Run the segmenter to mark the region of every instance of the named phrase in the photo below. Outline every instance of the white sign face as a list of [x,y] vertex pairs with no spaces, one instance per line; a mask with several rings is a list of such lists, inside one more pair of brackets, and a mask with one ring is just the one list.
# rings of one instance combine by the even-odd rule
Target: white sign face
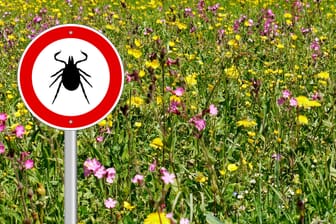
[[[104,57],[96,47],[86,41],[73,38],[68,38],[56,41],[49,45],[38,55],[33,68],[32,77],[33,87],[38,98],[42,104],[47,105],[50,110],[58,114],[69,116],[74,116],[86,113],[96,107],[104,98],[108,88],[110,80],[109,75],[109,69]],[[67,80],[72,80],[71,76],[78,76],[73,78],[78,80],[77,89],[71,90],[66,88]],[[66,66],[71,67],[71,57],[73,58],[74,70],[68,73]],[[55,61],[55,56],[59,61]],[[79,60],[83,60],[76,65]]]
[[53,27],[39,34],[26,48],[20,60],[18,72],[18,85],[21,96],[25,104],[34,116],[42,122],[52,127],[65,130],[79,130],[94,125],[107,116],[113,109],[119,100],[122,92],[124,79],[123,66],[120,57],[113,44],[101,33],[89,27],[73,24],[67,24]]

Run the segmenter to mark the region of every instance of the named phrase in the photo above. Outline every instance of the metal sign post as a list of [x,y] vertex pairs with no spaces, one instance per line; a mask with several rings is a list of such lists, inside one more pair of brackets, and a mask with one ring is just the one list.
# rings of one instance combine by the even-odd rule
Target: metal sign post
[[64,206],[64,224],[77,224],[77,134],[75,130],[64,130],[64,140],[65,144],[64,155],[64,168],[65,172],[64,183],[64,199],[65,197]]

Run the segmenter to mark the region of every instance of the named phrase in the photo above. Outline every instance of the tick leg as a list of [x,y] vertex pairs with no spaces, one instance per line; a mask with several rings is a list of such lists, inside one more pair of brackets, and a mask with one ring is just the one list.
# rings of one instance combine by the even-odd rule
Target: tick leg
[[56,99],[60,89],[62,82],[63,81],[61,81],[58,86],[57,91],[53,100],[52,105]]
[[80,75],[82,79],[83,78],[86,83],[91,87],[93,86],[89,83],[89,81],[85,78],[86,77],[81,74]]
[[59,71],[49,77],[54,77],[55,76],[61,72],[65,70],[63,69],[65,68],[59,70]]
[[82,73],[88,77],[90,77],[92,76],[88,74],[81,69],[79,67],[78,70],[82,72]]
[[88,56],[87,55],[85,52],[81,51],[81,52],[85,57],[85,59],[80,60],[75,63],[75,65],[76,65],[81,62],[86,61]]
[[83,85],[82,82],[80,82],[81,88],[84,95],[88,103],[89,105],[90,103],[88,99]]
[[61,77],[63,76],[59,75],[50,85],[49,88]]
[[56,61],[64,63],[66,66],[66,62],[55,57],[57,56],[57,55],[61,53],[61,51],[58,52],[54,54],[54,58]]

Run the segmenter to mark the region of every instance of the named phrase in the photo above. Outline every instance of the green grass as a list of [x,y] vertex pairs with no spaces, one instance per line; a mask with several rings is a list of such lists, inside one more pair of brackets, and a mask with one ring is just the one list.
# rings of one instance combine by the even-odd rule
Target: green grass
[[[331,1],[296,3],[292,1],[220,1],[216,13],[207,9],[218,2],[206,1],[204,10],[198,10],[198,1],[73,1],[69,4],[64,0],[27,2],[17,0],[10,3],[0,0],[0,56],[0,113],[7,113],[6,128],[0,134],[0,140],[6,151],[0,155],[0,223],[63,223],[64,133],[48,127],[34,118],[22,104],[17,85],[18,62],[29,41],[28,35],[37,34],[46,28],[59,24],[73,23],[86,25],[101,31],[115,45],[121,56],[126,72],[133,80],[125,83],[122,97],[114,110],[102,123],[78,132],[78,223],[144,223],[149,214],[157,212],[172,213],[177,224],[183,217],[194,223],[336,223],[335,167],[335,54],[336,44],[334,36],[336,5]],[[84,177],[83,162],[95,158],[106,168],[114,167],[117,174],[112,185],[92,175]],[[163,167],[176,176],[173,184],[164,184],[160,170]],[[206,127],[199,131],[190,119],[205,119]],[[115,208],[107,209],[103,202],[110,197],[118,202]],[[15,136],[16,125],[24,125],[26,133],[21,138]],[[291,95],[282,106],[278,104],[284,90],[289,90]],[[27,159],[34,160],[34,169],[24,169],[22,163]],[[144,179],[141,185],[130,182],[136,174],[142,174]],[[183,96],[175,96],[167,87],[176,90],[178,86],[184,89]],[[176,114],[169,112],[171,101],[178,101]],[[213,104],[218,110],[218,114],[212,117],[207,108]],[[154,159],[158,163],[154,173],[147,170]],[[234,25],[244,14],[246,18],[235,31]],[[290,98],[298,101],[299,106],[289,106]],[[20,160],[21,152],[30,152],[29,157]],[[155,138],[161,139],[162,145],[152,146]],[[193,16],[185,15],[185,8],[191,8]],[[306,117],[308,122],[299,123],[299,115]],[[168,58],[174,60],[178,59],[178,63],[167,65]],[[42,20],[36,23],[32,20],[39,15]],[[263,32],[267,21],[271,30]],[[302,102],[300,96],[307,97],[310,101]],[[96,141],[97,136],[103,136],[103,142]],[[313,50],[313,41],[318,41],[318,46]],[[224,35],[219,37],[219,30],[224,30]],[[326,72],[330,75],[324,78],[321,72]]]

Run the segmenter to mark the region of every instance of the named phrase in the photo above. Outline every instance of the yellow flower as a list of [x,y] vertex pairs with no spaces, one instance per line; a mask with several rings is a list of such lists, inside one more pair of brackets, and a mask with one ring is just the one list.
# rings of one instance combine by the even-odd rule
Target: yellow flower
[[145,76],[145,72],[146,71],[142,70],[138,72],[140,73],[138,74],[140,78],[144,77]]
[[174,101],[180,103],[181,102],[181,98],[175,95],[171,95],[173,96],[170,96],[170,102]]
[[170,43],[168,43],[170,47],[174,47],[175,46],[175,42],[171,41],[168,42]]
[[296,189],[295,193],[298,195],[301,195],[302,194],[302,190],[299,188],[300,189]]
[[150,67],[154,69],[158,68],[160,65],[159,61],[160,60],[156,59],[154,60],[150,62],[151,61],[146,61],[145,63],[146,67]]
[[162,101],[162,97],[161,96],[157,96],[156,99],[156,103],[159,105],[161,105],[163,100]]
[[105,126],[107,122],[106,121],[105,119],[104,119],[97,124],[101,127]]
[[144,100],[142,98],[134,96],[133,95],[130,99],[130,103],[132,106],[139,107],[144,104]]
[[239,167],[235,164],[228,164],[227,169],[229,170],[227,171],[233,172],[237,170],[238,168]]
[[167,218],[165,213],[163,212],[157,213],[159,212],[157,212],[149,214],[145,220],[144,219],[144,224],[170,224],[170,220]]
[[316,77],[320,79],[327,80],[329,79],[329,72],[321,72],[317,74]]
[[123,203],[123,207],[128,210],[130,211],[134,209],[136,206],[130,204],[129,202],[125,201]]
[[228,45],[232,47],[237,48],[238,46],[238,41],[236,39],[232,39],[228,41]]
[[308,118],[307,117],[303,115],[299,115],[298,118],[298,123],[303,125],[307,125],[308,123]]
[[202,183],[206,182],[208,178],[201,172],[198,172],[196,175],[195,180],[200,183]]
[[190,75],[189,75],[185,78],[186,84],[189,86],[193,86],[197,84],[196,76],[198,76],[194,73]]
[[239,127],[242,126],[246,128],[253,127],[257,125],[257,124],[254,120],[244,119],[245,120],[241,120],[237,122],[237,126]]
[[278,50],[279,49],[284,49],[284,45],[280,43],[277,45]]
[[161,139],[162,138],[156,137],[158,138],[154,138],[150,144],[150,146],[157,149],[157,148],[162,149],[163,147],[163,143]]
[[312,107],[318,107],[322,105],[318,102],[313,100],[309,100],[307,97],[303,96],[300,96],[296,97],[296,99],[299,107],[309,108]]
[[180,22],[176,22],[176,26],[177,24],[178,29],[182,30],[187,29],[187,25]]
[[227,68],[226,67],[225,72],[228,78],[238,78],[239,74],[239,72],[235,66],[234,65],[229,68]]
[[136,58],[137,58],[141,57],[142,53],[140,50],[136,49],[128,49],[128,54],[134,56]]
[[136,122],[135,121],[134,126],[138,128],[142,126],[142,123],[140,122]]
[[137,39],[136,40],[135,38],[134,43],[136,47],[140,47],[141,45],[141,41]]
[[295,41],[296,39],[297,41],[298,36],[294,34],[291,34],[291,39]]
[[247,134],[251,137],[255,137],[256,135],[256,133],[254,132],[248,132]]
[[111,30],[115,30],[116,29],[115,26],[111,25],[112,24],[107,24],[105,27],[106,29]]
[[289,13],[285,13],[284,16],[284,18],[289,19],[293,18],[291,17],[293,16]]

